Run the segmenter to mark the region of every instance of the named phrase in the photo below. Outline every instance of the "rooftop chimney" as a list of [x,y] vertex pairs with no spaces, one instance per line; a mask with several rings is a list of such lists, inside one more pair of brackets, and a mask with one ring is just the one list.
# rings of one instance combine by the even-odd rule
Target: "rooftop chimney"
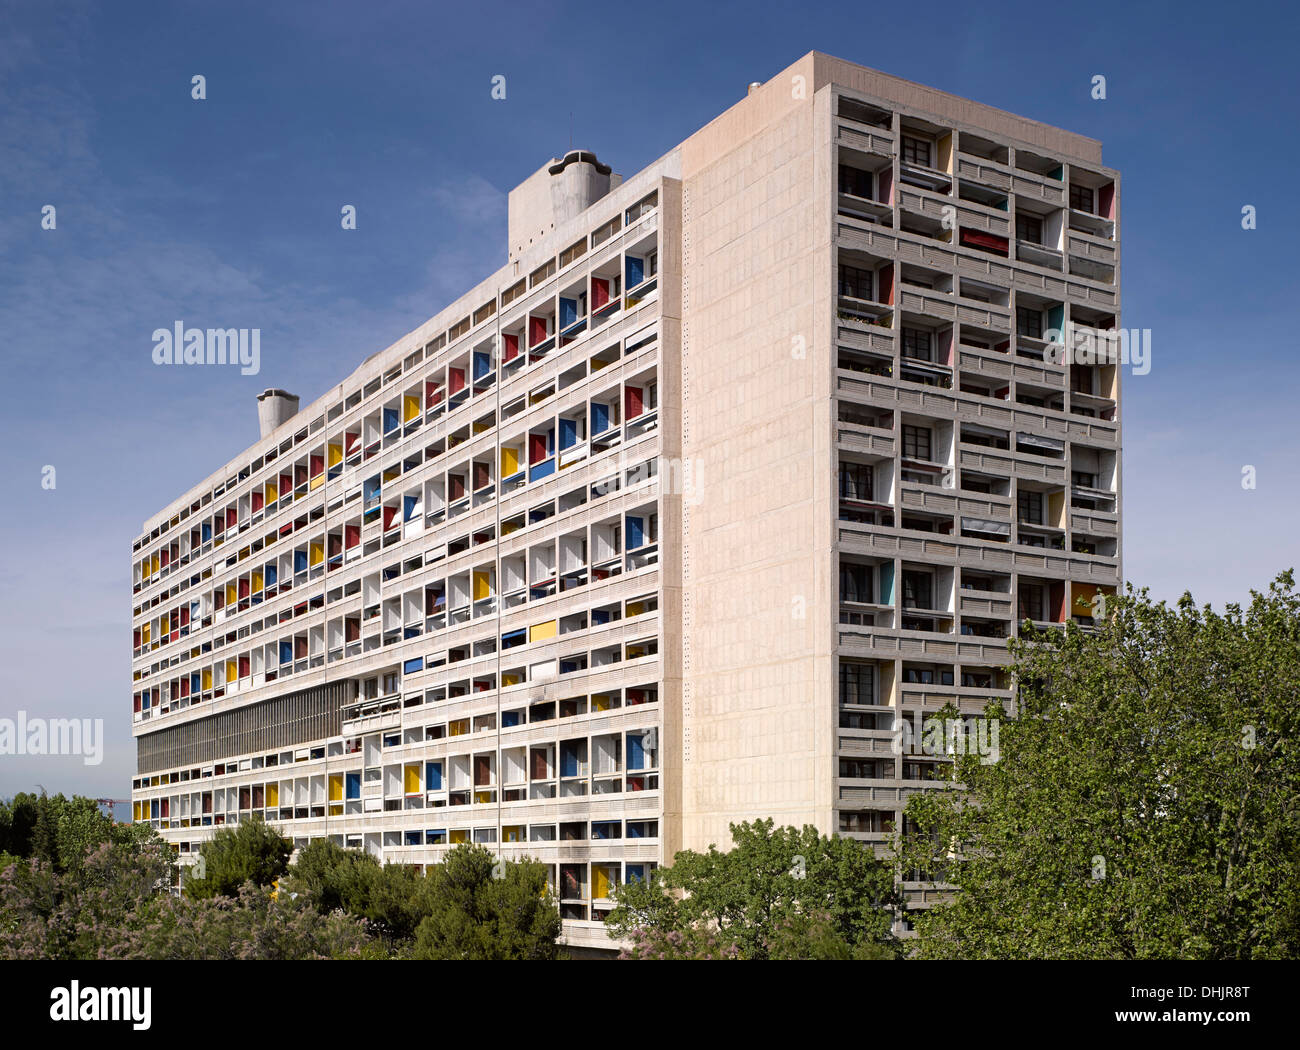
[[588,150],[571,149],[560,159],[551,161],[510,192],[508,203],[508,251],[511,259],[527,251],[530,245],[577,216],[621,184],[622,178]]
[[750,82],[747,89],[747,95],[752,93],[762,86],[761,82]]
[[281,425],[297,414],[299,407],[299,397],[281,389],[269,388],[257,396],[260,437],[265,438]]

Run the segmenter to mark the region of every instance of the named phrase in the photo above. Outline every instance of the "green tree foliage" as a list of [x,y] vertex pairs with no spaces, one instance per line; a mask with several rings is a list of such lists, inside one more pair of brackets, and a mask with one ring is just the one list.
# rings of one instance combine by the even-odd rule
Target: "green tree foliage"
[[1024,637],[1011,645],[1019,688],[1016,717],[1001,721],[998,762],[959,757],[950,790],[914,796],[907,809],[909,833],[900,845],[905,866],[917,873],[961,887],[949,903],[919,914],[917,955],[932,958],[1165,958],[1232,959],[1295,957],[1300,951],[1300,604],[1288,571],[1243,609],[1231,604],[1222,615],[1195,605],[1188,594],[1172,608],[1132,592],[1110,601],[1094,633],[1067,624],[1064,633]]
[[[891,867],[855,841],[819,834],[813,826],[776,828],[771,820],[730,825],[734,847],[724,853],[713,846],[705,853],[682,851],[648,883],[631,883],[615,890],[616,906],[607,922],[613,935],[634,943],[628,958],[663,957],[635,952],[662,951],[670,933],[684,934],[685,953],[702,943],[708,951],[735,949],[734,957],[749,959],[823,956],[791,955],[795,938],[815,933],[827,957],[892,957],[896,950],[891,930],[893,911],[898,902]],[[717,932],[711,941],[704,931]]]
[[184,891],[191,900],[200,900],[218,896],[235,897],[244,883],[249,882],[258,887],[269,887],[285,873],[293,846],[263,821],[255,819],[219,829],[201,849],[203,877],[186,877]]
[[0,802],[0,851],[19,857],[40,859],[59,872],[75,869],[93,848],[121,838],[115,829],[121,827],[100,811],[98,804],[92,799],[78,796],[68,799],[61,794],[53,796],[18,793],[10,803]]
[[381,866],[373,857],[359,850],[344,849],[327,840],[317,840],[302,849],[282,884],[283,893],[302,896],[324,915],[340,910],[364,920],[391,948],[410,941],[423,916],[424,879],[413,866],[396,864]]
[[477,845],[461,845],[451,850],[441,864],[429,869],[423,895],[424,917],[419,924],[409,957],[420,959],[474,959],[478,960],[555,959],[560,955],[556,940],[561,930],[557,906],[548,889],[545,867],[537,862],[500,862],[486,849]]

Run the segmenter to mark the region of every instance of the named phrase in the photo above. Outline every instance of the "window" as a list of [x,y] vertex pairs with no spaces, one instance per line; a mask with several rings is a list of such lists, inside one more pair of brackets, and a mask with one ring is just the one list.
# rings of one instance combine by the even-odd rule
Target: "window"
[[932,361],[932,335],[929,331],[910,328],[903,328],[902,356],[927,361]]
[[841,660],[839,668],[839,696],[841,704],[850,704],[869,705],[874,703],[874,678],[872,665]]
[[839,167],[839,193],[867,199],[874,199],[872,188],[873,173],[842,164]]
[[872,272],[849,266],[841,266],[839,272],[839,295],[866,300],[872,300]]
[[873,471],[869,465],[840,463],[840,499],[871,501],[873,497]]
[[647,276],[652,277],[657,275],[657,269],[658,255],[657,250],[649,253],[647,260]]
[[1018,504],[1019,520],[1024,523],[1039,525],[1043,524],[1043,506],[1042,493],[1033,491],[1019,491],[1018,496]]
[[842,565],[840,572],[840,592],[841,601],[848,602],[869,603],[874,601],[872,585],[872,567],[861,565]]
[[1021,583],[1019,590],[1019,615],[1022,620],[1026,619],[1038,621],[1043,620],[1044,590],[1041,585]]
[[931,167],[931,143],[926,140],[907,136],[903,136],[902,142],[903,152],[902,158],[905,163],[926,167]]
[[906,571],[902,575],[904,608],[914,608],[929,609],[933,608],[933,576],[930,572]]
[[1016,214],[1016,239],[1038,245],[1043,244],[1043,232],[1042,221],[1037,217],[1025,214]]
[[1019,335],[1035,338],[1042,338],[1042,311],[1029,307],[1017,306],[1017,331]]
[[1075,470],[1072,473],[1072,485],[1077,486],[1098,489],[1098,474]]
[[1072,184],[1070,188],[1070,205],[1072,209],[1092,214],[1094,213],[1094,190],[1088,187]]
[[903,453],[905,458],[931,461],[931,432],[929,428],[911,425],[903,425]]

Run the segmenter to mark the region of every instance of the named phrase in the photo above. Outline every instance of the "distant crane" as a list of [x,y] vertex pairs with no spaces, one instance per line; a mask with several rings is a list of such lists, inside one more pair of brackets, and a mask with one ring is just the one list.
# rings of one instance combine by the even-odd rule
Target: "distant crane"
[[107,807],[109,816],[112,817],[113,813],[113,808],[118,804],[130,804],[131,799],[96,798],[94,801],[102,808]]

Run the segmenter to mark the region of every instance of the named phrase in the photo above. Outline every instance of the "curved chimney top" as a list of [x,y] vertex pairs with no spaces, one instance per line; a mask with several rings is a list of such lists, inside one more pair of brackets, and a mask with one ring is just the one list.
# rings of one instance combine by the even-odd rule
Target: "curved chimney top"
[[552,175],[559,175],[570,165],[576,163],[586,163],[592,165],[598,174],[602,176],[607,176],[611,174],[613,168],[600,162],[593,152],[579,149],[574,149],[567,152],[562,159],[548,168],[548,173]]
[[269,388],[257,396],[260,438],[265,438],[299,412],[299,397],[279,388]]

